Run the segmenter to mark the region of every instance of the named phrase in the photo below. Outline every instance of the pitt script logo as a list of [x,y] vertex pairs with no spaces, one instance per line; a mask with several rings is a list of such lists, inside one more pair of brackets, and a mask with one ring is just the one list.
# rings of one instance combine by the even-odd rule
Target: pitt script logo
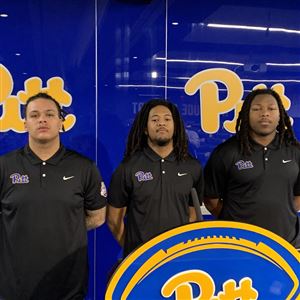
[[147,172],[139,171],[135,173],[135,177],[137,177],[137,179],[139,182],[144,181],[148,181],[153,180],[153,176],[151,172]]
[[247,161],[240,160],[234,164],[238,167],[238,171],[239,170],[249,169],[254,167],[252,162],[251,161]]
[[27,175],[22,175],[18,173],[13,173],[15,174],[11,174],[10,177],[12,180],[12,184],[25,184],[29,183],[29,176]]
[[[0,64],[0,106],[2,109],[2,115],[0,112],[0,132],[6,132],[10,130],[19,133],[25,132],[24,121],[21,116],[21,111],[28,98],[40,92],[46,92],[57,100],[62,107],[69,107],[72,102],[72,97],[64,88],[64,82],[62,78],[58,77],[52,77],[47,81],[47,85],[43,87],[42,79],[38,77],[31,77],[24,81],[24,89],[17,91],[16,95],[12,94],[14,87],[14,81],[12,76],[8,69],[4,65]],[[74,125],[76,121],[76,116],[72,114],[67,114],[65,117],[64,126],[66,131],[70,130]]]

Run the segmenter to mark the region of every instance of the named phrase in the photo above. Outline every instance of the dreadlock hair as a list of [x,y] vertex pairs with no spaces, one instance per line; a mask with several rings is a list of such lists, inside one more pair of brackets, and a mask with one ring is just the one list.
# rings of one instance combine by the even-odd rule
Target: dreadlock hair
[[150,110],[155,107],[161,105],[167,107],[170,111],[172,115],[174,122],[174,127],[173,144],[175,156],[178,161],[186,159],[189,156],[188,151],[188,141],[183,122],[176,106],[166,100],[162,99],[152,99],[143,105],[141,109],[137,114],[134,121],[128,136],[126,148],[125,153],[123,160],[124,161],[128,160],[133,154],[144,149],[148,145],[147,141],[148,137],[145,133],[147,126],[148,118]]
[[[27,110],[29,103],[30,103],[40,98],[52,101],[56,105],[58,113],[59,118],[63,120],[61,121],[65,121],[65,117],[66,113],[61,107],[57,100],[56,101],[53,97],[46,93],[42,92],[40,92],[28,98],[24,107],[24,112],[25,120],[27,117]],[[62,130],[65,131],[64,125],[63,127],[62,125]]]
[[279,135],[279,144],[282,145],[283,143],[295,145],[300,148],[300,144],[297,140],[294,133],[289,117],[284,107],[281,99],[278,93],[271,89],[266,88],[264,89],[257,89],[250,92],[245,99],[238,117],[235,129],[236,129],[236,135],[239,141],[240,145],[241,153],[244,155],[250,155],[252,151],[249,132],[250,132],[249,115],[251,104],[254,98],[258,95],[269,95],[273,96],[276,100],[278,105],[280,118],[279,123],[276,129]]

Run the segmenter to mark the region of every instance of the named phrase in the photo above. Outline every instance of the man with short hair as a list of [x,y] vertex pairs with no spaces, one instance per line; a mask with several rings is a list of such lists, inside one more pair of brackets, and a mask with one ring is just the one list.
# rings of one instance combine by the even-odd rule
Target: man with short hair
[[[191,190],[194,186],[197,192],[200,202],[202,201],[202,169],[200,163],[188,153],[188,142],[183,123],[177,108],[174,104],[164,100],[154,99],[144,104],[134,121],[128,137],[126,152],[123,160],[113,175],[111,180],[108,199],[107,222],[115,238],[124,249],[124,256],[126,256],[137,247],[159,234],[170,229],[196,220],[196,214],[191,195]],[[123,221],[126,215],[126,222]]]
[[96,228],[105,222],[106,190],[100,174],[95,164],[87,158],[71,150],[66,149],[60,142],[59,132],[63,127],[64,116],[59,103],[47,93],[40,93],[29,98],[25,106],[25,128],[28,132],[28,145],[0,157],[0,295],[0,299],[15,300],[68,300],[83,300],[86,293],[88,277],[87,242],[87,230]]
[[232,137],[217,147],[213,152],[205,168],[205,193],[204,202],[208,210],[218,219],[243,222],[259,226],[278,234],[296,247],[300,249],[299,220],[297,213],[300,209],[300,145],[296,138],[291,125],[290,119],[284,108],[280,97],[273,89],[257,89],[248,94],[240,111],[236,126],[236,135]]

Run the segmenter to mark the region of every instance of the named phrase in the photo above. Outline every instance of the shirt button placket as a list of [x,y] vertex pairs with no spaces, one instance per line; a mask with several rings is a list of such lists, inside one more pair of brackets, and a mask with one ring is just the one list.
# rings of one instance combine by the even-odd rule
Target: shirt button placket
[[267,157],[268,153],[268,148],[266,147],[265,146],[263,151],[264,159],[264,168],[266,169],[268,161],[268,155]]
[[165,172],[163,164],[165,160],[163,159],[161,159],[161,164],[162,174],[163,174],[167,173]]
[[166,179],[165,174],[166,174],[165,167],[165,160],[163,159],[162,158],[160,162],[161,172],[161,176],[162,174],[161,179],[161,199],[164,199],[164,195],[165,191],[164,186],[165,188],[165,183]]
[[46,176],[47,178],[46,171],[46,164],[47,166],[46,162],[42,162],[41,167],[41,186],[44,187],[46,186]]

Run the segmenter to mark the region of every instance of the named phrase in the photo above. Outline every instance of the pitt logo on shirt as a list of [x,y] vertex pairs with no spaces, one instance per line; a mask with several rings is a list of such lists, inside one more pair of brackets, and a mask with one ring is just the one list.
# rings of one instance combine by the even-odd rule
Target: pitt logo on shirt
[[252,162],[251,161],[247,161],[240,160],[234,164],[238,167],[238,171],[239,170],[249,169],[254,167]]
[[139,182],[144,181],[148,181],[153,180],[153,176],[151,172],[147,172],[139,171],[135,173],[135,177],[137,177],[137,179]]
[[28,175],[22,175],[18,173],[13,173],[15,174],[11,174],[10,177],[12,180],[12,184],[24,184],[29,183],[29,179]]

